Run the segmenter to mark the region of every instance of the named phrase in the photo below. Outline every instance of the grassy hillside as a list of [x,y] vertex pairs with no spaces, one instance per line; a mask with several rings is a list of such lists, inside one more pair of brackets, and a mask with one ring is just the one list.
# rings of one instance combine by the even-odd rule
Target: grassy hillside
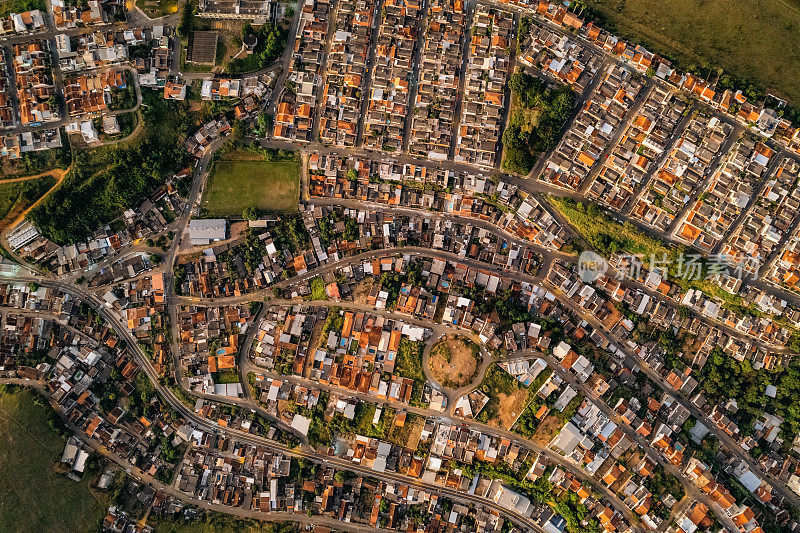
[[33,532],[96,532],[105,513],[105,505],[98,502],[89,490],[89,476],[85,476],[81,482],[75,482],[55,472],[53,466],[59,459],[64,448],[66,440],[47,425],[51,408],[34,403],[34,397],[30,392],[23,391],[14,393],[0,392],[0,531]]
[[616,33],[622,37],[645,44],[653,51],[678,59],[682,66],[723,67],[726,72],[736,77],[749,79],[790,99],[795,106],[800,105],[800,50],[800,2],[796,0],[659,0],[588,0],[586,4],[597,10]]
[[141,110],[143,125],[140,135],[122,143],[77,151],[69,173],[60,186],[28,214],[28,218],[41,229],[43,234],[59,244],[82,241],[99,227],[112,221],[127,208],[136,206],[161,183],[188,163],[189,156],[183,144],[189,132],[195,130],[197,117],[189,111],[187,102],[165,100],[159,92],[145,89],[142,94],[145,105]]
[[6,223],[6,218],[10,223],[16,215],[17,216],[30,206],[56,184],[56,178],[50,175],[46,175],[38,178],[11,183],[4,183],[0,180],[0,227]]

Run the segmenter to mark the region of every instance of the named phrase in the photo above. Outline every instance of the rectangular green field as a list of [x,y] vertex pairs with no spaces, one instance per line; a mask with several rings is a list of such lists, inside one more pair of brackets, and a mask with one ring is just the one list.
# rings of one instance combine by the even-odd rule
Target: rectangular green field
[[49,531],[56,532],[97,532],[105,513],[105,501],[98,501],[89,490],[89,474],[78,483],[54,471],[53,467],[59,460],[66,441],[47,426],[50,407],[35,405],[32,394],[26,391],[0,393],[0,487],[4,487],[0,499],[0,531],[33,532]]
[[590,0],[587,4],[601,13],[618,35],[629,40],[642,43],[654,52],[676,56],[684,68],[693,63],[700,66],[722,67],[726,72],[737,77],[752,79],[762,86],[790,99],[795,106],[800,104],[800,1],[794,0]]
[[250,154],[226,154],[225,158],[216,162],[203,196],[203,215],[223,217],[241,216],[245,209],[254,206],[264,211],[279,213],[291,213],[297,211],[299,202],[299,180],[300,170],[299,161],[293,160],[267,161]]

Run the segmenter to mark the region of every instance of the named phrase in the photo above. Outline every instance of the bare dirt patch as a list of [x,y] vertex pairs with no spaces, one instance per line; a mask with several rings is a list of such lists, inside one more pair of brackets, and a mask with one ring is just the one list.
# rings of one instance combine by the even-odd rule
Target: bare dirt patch
[[424,425],[424,419],[420,418],[414,418],[412,422],[411,421],[412,426],[409,433],[408,440],[406,441],[405,448],[411,450],[416,450],[419,444],[421,433],[423,429]]
[[438,382],[447,387],[458,388],[469,384],[476,374],[479,364],[472,343],[466,339],[456,336],[447,336],[433,347],[429,355],[429,369]]
[[366,304],[370,292],[373,284],[373,278],[372,277],[368,278],[365,278],[360,282],[356,285],[353,291],[353,299],[354,303],[359,304]]
[[602,322],[605,327],[609,329],[613,329],[613,328],[619,320],[623,318],[622,314],[616,306],[609,304],[605,306],[605,310],[609,312],[608,313]]
[[498,410],[499,418],[501,427],[505,429],[510,429],[517,420],[525,408],[528,391],[527,389],[519,389],[510,394],[499,393],[498,398],[499,405]]
[[[327,338],[323,339],[322,336],[325,324],[325,320],[318,320],[314,326],[309,344],[308,354],[314,354],[319,347],[324,343],[327,343]],[[313,361],[313,357],[307,357],[305,366],[302,374],[306,377],[311,368]]]
[[545,446],[558,434],[564,424],[557,417],[550,415],[546,415],[537,429],[532,440],[537,444]]

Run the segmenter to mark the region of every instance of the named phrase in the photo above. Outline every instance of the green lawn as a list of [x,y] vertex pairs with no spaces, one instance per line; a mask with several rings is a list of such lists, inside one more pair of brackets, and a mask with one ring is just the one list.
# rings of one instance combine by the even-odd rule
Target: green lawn
[[299,202],[299,162],[294,159],[285,159],[277,161],[267,161],[258,155],[247,152],[229,152],[216,162],[203,196],[203,214],[209,216],[240,216],[247,207],[255,206],[264,211],[283,213],[297,212]]
[[800,104],[800,40],[800,2],[795,0],[633,0],[589,0],[588,4],[602,14],[619,36],[644,44],[654,52],[678,58],[683,67],[692,64],[723,67],[728,73],[741,78],[750,78],[792,100],[795,105]]
[[324,282],[321,277],[318,276],[310,280],[311,294],[311,300],[327,300],[329,299],[326,292]]
[[239,373],[235,370],[232,369],[219,372],[213,374],[215,383],[226,384],[236,383],[240,383],[240,378]]
[[33,532],[92,532],[97,531],[106,509],[89,491],[89,476],[85,476],[81,482],[76,482],[54,472],[53,465],[58,461],[65,446],[65,439],[48,427],[49,407],[35,405],[32,394],[27,392],[5,393],[0,394],[0,488],[0,531]]

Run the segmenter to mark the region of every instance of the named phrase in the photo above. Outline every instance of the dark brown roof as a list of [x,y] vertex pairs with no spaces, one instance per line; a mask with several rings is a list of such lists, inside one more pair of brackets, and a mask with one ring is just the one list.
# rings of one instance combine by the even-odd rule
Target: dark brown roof
[[215,62],[216,51],[218,39],[218,33],[211,31],[197,31],[193,33],[192,40],[191,50],[189,61],[196,63],[211,64]]

